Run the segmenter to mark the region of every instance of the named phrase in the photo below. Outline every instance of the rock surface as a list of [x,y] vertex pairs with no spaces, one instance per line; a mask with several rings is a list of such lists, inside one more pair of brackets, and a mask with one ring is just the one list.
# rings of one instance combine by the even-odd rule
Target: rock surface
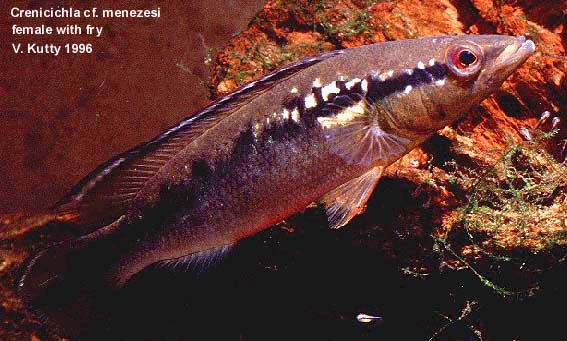
[[[328,231],[323,213],[314,207],[265,232],[243,242],[221,279],[229,284],[197,287],[203,295],[219,296],[211,300],[184,297],[183,275],[147,275],[131,288],[129,318],[117,318],[110,335],[144,338],[215,338],[249,340],[274,339],[320,339],[329,340],[362,339],[534,339],[562,330],[561,320],[550,307],[561,308],[566,298],[567,274],[564,270],[567,239],[567,172],[560,163],[565,157],[564,143],[567,118],[567,29],[567,2],[469,0],[391,1],[324,1],[280,0],[269,1],[244,32],[232,38],[215,60],[215,72],[209,83],[218,97],[276,67],[311,54],[381,41],[460,33],[525,35],[536,43],[537,53],[503,85],[501,89],[477,107],[465,120],[436,134],[433,138],[389,168],[370,201],[366,212],[340,231]],[[65,237],[65,233],[54,227],[4,246],[2,270],[2,324],[12,338],[44,338],[46,330],[27,313],[13,293],[19,265],[25,256],[51,241]],[[521,129],[534,126],[545,109],[562,120],[559,133],[551,137],[532,131],[533,141],[525,141]],[[360,311],[383,316],[384,324],[360,324],[353,319]],[[146,298],[136,305],[139,288],[152,289],[157,298]],[[186,305],[170,303],[177,300],[199,307],[188,313]],[[193,329],[187,329],[185,322],[191,317]],[[543,127],[548,130],[553,123],[551,117]],[[169,316],[156,318],[155,310]],[[225,329],[223,333],[215,328],[218,323]]]

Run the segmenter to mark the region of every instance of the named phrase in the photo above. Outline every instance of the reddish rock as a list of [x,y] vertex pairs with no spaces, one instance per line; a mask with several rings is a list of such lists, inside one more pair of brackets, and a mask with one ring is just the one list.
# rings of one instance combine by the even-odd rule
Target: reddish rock
[[[506,82],[503,87],[480,105],[462,122],[447,128],[388,168],[365,214],[358,218],[340,235],[357,247],[372,251],[373,258],[392,261],[405,273],[438,281],[431,287],[440,287],[447,275],[455,281],[450,295],[459,296],[467,305],[478,298],[459,292],[460,284],[455,279],[465,272],[496,293],[506,296],[518,291],[532,293],[541,273],[563,262],[556,252],[566,245],[567,221],[567,187],[565,167],[544,157],[543,146],[560,161],[565,155],[561,142],[565,137],[567,98],[567,60],[565,56],[567,41],[567,4],[563,2],[507,1],[477,0],[463,1],[433,0],[418,2],[406,0],[372,2],[361,0],[313,1],[300,0],[270,0],[244,32],[232,38],[214,61],[214,74],[209,83],[216,96],[228,93],[240,85],[286,63],[325,51],[383,41],[449,34],[495,34],[525,35],[536,42],[537,53]],[[535,125],[544,109],[563,119],[560,135],[536,144],[522,143],[521,129]],[[17,301],[12,291],[19,264],[31,250],[25,241],[13,245],[24,254],[9,254],[1,256],[11,266],[3,266],[2,302]],[[277,228],[269,233],[263,244],[284,242],[302,230],[301,225],[316,225],[313,221],[299,217],[287,222],[282,236]],[[33,240],[31,249],[39,249],[49,239],[43,235]],[[33,329],[37,324],[30,318],[25,328]],[[523,148],[521,152],[512,152],[510,145]],[[477,336],[488,332],[472,327]],[[527,178],[534,189],[524,190]],[[21,311],[21,305],[10,305],[14,311]],[[505,171],[513,172],[516,177],[507,177]],[[482,210],[470,206],[477,202]],[[521,200],[514,201],[514,195],[519,194]]]

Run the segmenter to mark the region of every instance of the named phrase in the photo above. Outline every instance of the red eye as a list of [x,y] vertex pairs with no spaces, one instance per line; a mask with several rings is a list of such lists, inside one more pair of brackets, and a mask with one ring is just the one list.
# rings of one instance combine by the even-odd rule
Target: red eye
[[463,43],[458,43],[448,48],[447,53],[447,63],[452,73],[461,78],[470,78],[479,72],[482,66],[483,56],[482,48],[479,46],[470,42]]
[[478,61],[478,57],[474,52],[466,48],[462,48],[464,49],[459,49],[455,50],[453,55],[451,56],[452,62],[458,69],[465,69],[473,65]]

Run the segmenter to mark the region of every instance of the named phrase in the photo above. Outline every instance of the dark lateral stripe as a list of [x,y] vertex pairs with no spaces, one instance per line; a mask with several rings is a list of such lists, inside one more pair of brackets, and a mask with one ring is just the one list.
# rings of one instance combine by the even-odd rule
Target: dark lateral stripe
[[360,101],[364,95],[366,100],[372,103],[388,96],[404,91],[408,85],[416,87],[434,82],[445,78],[447,74],[447,70],[445,65],[440,63],[436,63],[424,69],[416,68],[412,69],[411,73],[406,72],[402,72],[393,77],[383,81],[374,76],[367,76],[368,86],[368,90],[366,94],[363,93],[361,81],[356,83],[348,90],[346,86],[346,81],[336,81],[337,88],[341,91],[337,94],[332,93],[328,95],[328,100],[324,101],[322,95],[322,87],[312,87],[311,92],[315,98],[316,106],[309,109],[305,108],[305,99],[308,94],[304,95],[298,94],[289,96],[282,102],[282,107],[290,111],[296,109],[299,111],[302,122],[311,127],[316,121],[316,117],[323,117],[335,114],[343,108],[353,105]]
[[404,72],[395,77],[387,79],[384,81],[370,77],[369,76],[368,92],[366,95],[367,100],[373,102],[396,93],[401,92],[409,85],[413,87],[417,87],[425,84],[429,84],[435,81],[445,78],[447,71],[446,66],[440,63],[435,63],[434,65],[424,69],[414,68],[411,74]]

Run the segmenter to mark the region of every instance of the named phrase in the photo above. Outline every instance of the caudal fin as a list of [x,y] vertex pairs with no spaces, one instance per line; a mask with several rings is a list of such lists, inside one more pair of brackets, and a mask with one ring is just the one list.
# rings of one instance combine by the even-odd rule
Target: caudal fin
[[19,283],[19,291],[21,295],[31,308],[54,332],[61,336],[68,337],[78,336],[90,328],[91,321],[100,321],[100,317],[104,315],[104,302],[111,290],[104,283],[104,262],[100,263],[100,253],[94,252],[90,240],[79,239],[75,241],[60,244],[43,251],[30,261]]

